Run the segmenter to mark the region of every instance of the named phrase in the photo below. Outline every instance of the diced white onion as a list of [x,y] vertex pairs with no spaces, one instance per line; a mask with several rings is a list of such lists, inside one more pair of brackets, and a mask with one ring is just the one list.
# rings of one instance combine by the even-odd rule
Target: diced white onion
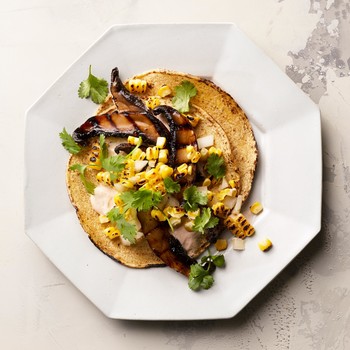
[[208,187],[206,186],[198,186],[197,188],[200,193],[206,195],[207,195]]
[[200,149],[210,147],[214,145],[214,135],[206,135],[208,136],[204,136],[197,139],[198,148]]
[[234,207],[233,212],[235,214],[236,214],[240,213],[243,200],[242,202],[242,195],[238,195],[237,197],[237,201]]
[[219,191],[228,187],[229,187],[229,185],[227,181],[226,177],[223,177],[222,181],[218,188],[219,190]]
[[141,172],[144,167],[148,164],[148,161],[146,160],[137,160],[134,162],[134,166],[135,172]]
[[168,200],[166,204],[166,206],[179,206],[180,204],[178,200],[174,197],[173,196],[169,196]]
[[231,209],[234,207],[237,201],[237,197],[227,196],[226,196],[223,201],[224,205]]
[[232,240],[233,249],[236,250],[245,250],[245,241],[243,239],[236,237],[235,236]]

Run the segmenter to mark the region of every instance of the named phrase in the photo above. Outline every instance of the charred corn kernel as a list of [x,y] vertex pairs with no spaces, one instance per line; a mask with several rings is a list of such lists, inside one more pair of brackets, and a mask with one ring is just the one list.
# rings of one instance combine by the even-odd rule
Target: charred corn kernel
[[168,156],[169,152],[168,149],[163,149],[159,150],[159,152],[158,161],[163,163],[167,163],[168,161]]
[[167,218],[166,217],[163,212],[158,209],[152,209],[151,214],[151,216],[155,219],[159,221],[166,221]]
[[254,202],[250,207],[250,211],[254,214],[256,215],[260,213],[263,209],[263,207],[261,203],[259,202]]
[[133,182],[127,179],[124,179],[120,181],[121,182],[119,183],[128,189],[133,189],[134,187],[134,186]]
[[236,188],[237,185],[235,180],[229,180],[229,184],[231,188]]
[[168,215],[175,218],[182,218],[185,214],[185,213],[184,209],[178,206],[173,206],[175,207],[167,207],[166,210],[167,215]]
[[118,195],[117,193],[114,197],[114,202],[117,207],[121,207],[125,204],[124,203],[120,197],[119,193]]
[[200,213],[200,209],[195,210],[197,211],[188,211],[187,213],[187,217],[192,220],[194,220]]
[[147,171],[146,171],[144,176],[146,180],[150,180],[155,179],[158,177],[154,168],[151,169]]
[[208,149],[204,148],[203,147],[200,151],[201,156],[201,160],[205,161],[205,159],[206,161],[209,155],[209,153]]
[[97,170],[101,170],[101,162],[99,156],[100,149],[99,144],[98,142],[94,142],[89,153],[89,165],[88,163],[89,168]]
[[159,154],[159,149],[156,147],[148,147],[146,150],[146,159],[149,160],[156,160],[158,158]]
[[174,170],[169,166],[164,164],[160,166],[159,171],[159,175],[164,179],[171,176],[172,175]]
[[108,223],[110,221],[108,217],[104,215],[100,214],[102,215],[99,215],[99,221],[102,225],[104,223]]
[[193,155],[192,155],[190,159],[192,163],[197,163],[201,158],[201,153],[197,151],[195,151]]
[[229,216],[224,222],[225,226],[228,227],[235,236],[242,238],[253,235],[255,233],[255,229],[254,228],[248,221],[242,213],[239,214],[235,216]]
[[217,194],[217,198],[219,201],[223,201],[226,196],[233,196],[233,191],[234,193],[233,189],[227,188],[222,190]]
[[160,105],[160,101],[158,97],[154,96],[151,96],[146,99],[146,103],[145,103],[147,108],[152,109],[153,109],[158,106]]
[[156,147],[161,148],[161,149],[165,147],[166,143],[166,138],[164,137],[157,137],[156,143]]
[[97,172],[96,178],[98,182],[107,184],[108,185],[112,186],[114,183],[115,182],[111,181],[110,174],[110,172],[99,172],[98,174]]
[[208,190],[207,192],[207,196],[208,200],[209,201],[213,200],[214,194],[213,192]]
[[145,93],[147,89],[147,82],[146,80],[136,79],[130,79],[128,82],[127,86],[126,86],[129,91],[132,92]]
[[216,202],[212,207],[213,212],[215,216],[217,216],[221,218],[226,218],[229,214],[230,212],[230,208],[226,207],[223,202]]
[[272,246],[272,242],[267,238],[264,238],[262,241],[258,242],[258,247],[259,245],[260,250],[265,251],[269,250]]
[[172,91],[171,90],[169,86],[164,84],[158,89],[157,94],[157,95],[161,97],[165,97],[171,94]]
[[153,190],[159,192],[164,193],[166,192],[165,187],[163,182],[160,182],[153,185]]
[[181,223],[181,218],[171,217],[170,216],[169,222],[170,220],[170,224],[174,227],[179,226]]
[[200,117],[196,116],[189,115],[185,115],[185,116],[191,125],[192,127],[196,127],[200,121],[201,119]]
[[128,136],[128,139],[127,140],[129,144],[133,145],[137,145],[139,141],[139,138],[137,137],[132,136]]
[[210,178],[206,178],[203,182],[202,185],[208,187],[211,185],[211,181]]
[[209,148],[208,153],[209,155],[214,154],[218,155],[219,156],[223,155],[222,154],[222,150],[217,148],[213,146]]
[[189,221],[184,224],[184,228],[189,232],[192,232],[193,230],[194,223],[193,221]]
[[194,146],[190,145],[188,145],[187,147],[186,145],[186,150],[187,154],[190,154],[195,151],[195,150]]
[[112,227],[109,227],[103,230],[103,233],[109,237],[111,239],[113,239],[120,236],[121,234],[120,230],[115,227],[111,226]]
[[234,250],[245,250],[245,241],[241,238],[235,237],[233,238],[232,239],[232,246]]
[[215,244],[215,248],[219,251],[221,251],[227,249],[228,243],[226,239],[218,239]]
[[[132,160],[143,160],[145,158],[146,154],[139,148],[138,148],[136,149],[132,152],[132,153],[130,157]],[[143,153],[144,155],[143,159],[142,159]]]

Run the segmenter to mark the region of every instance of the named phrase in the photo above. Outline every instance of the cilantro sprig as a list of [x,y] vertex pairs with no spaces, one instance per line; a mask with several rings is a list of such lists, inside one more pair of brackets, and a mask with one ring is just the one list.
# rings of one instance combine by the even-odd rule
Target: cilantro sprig
[[190,82],[186,80],[184,80],[181,84],[175,87],[175,95],[172,100],[172,103],[175,109],[177,109],[179,112],[184,113],[189,112],[190,108],[190,99],[195,96],[196,96],[197,92],[197,90],[195,86]]
[[74,141],[73,137],[69,134],[65,128],[63,128],[62,132],[59,133],[59,136],[62,142],[63,147],[70,153],[72,154],[76,154],[80,152],[82,148],[81,147],[81,146]]
[[225,259],[222,254],[216,255],[211,255],[209,251],[207,255],[202,257],[200,263],[195,264],[191,265],[190,269],[190,273],[188,283],[190,289],[194,290],[198,290],[202,288],[207,289],[211,288],[214,282],[214,279],[212,275],[216,268],[217,267],[222,268],[225,264]]
[[108,219],[119,229],[123,238],[128,240],[133,245],[136,241],[135,237],[137,233],[137,229],[135,225],[129,222],[125,219],[125,214],[124,212],[120,212],[119,208],[113,207],[107,214]]
[[91,72],[91,64],[89,67],[89,74],[87,79],[81,82],[78,91],[78,96],[81,98],[88,98],[90,97],[93,102],[97,104],[101,104],[106,98],[108,94],[108,83],[105,79],[94,76]]
[[183,197],[185,201],[184,205],[184,209],[187,211],[194,211],[198,209],[199,205],[206,205],[208,201],[208,199],[206,195],[199,191],[197,187],[193,185],[184,190]]
[[214,153],[212,153],[208,158],[207,160],[206,169],[210,175],[211,175],[216,179],[220,179],[224,177],[226,172],[226,168],[224,158]]
[[85,176],[85,171],[87,167],[87,165],[77,164],[75,164],[69,167],[70,170],[78,171],[80,175],[80,178],[82,182],[88,193],[92,195],[94,194],[95,186],[92,182],[88,181]]
[[124,203],[124,210],[128,210],[130,208],[134,208],[139,211],[145,211],[149,210],[154,207],[157,207],[162,200],[162,196],[161,192],[154,191],[145,189],[140,189],[134,192],[133,190],[124,192],[120,195],[120,197]]
[[168,194],[172,194],[180,192],[181,188],[180,184],[176,182],[170,177],[167,177],[163,180],[164,182],[165,189]]
[[202,235],[205,231],[207,229],[215,227],[219,222],[219,220],[217,217],[213,216],[211,210],[208,206],[207,208],[203,208],[200,215],[196,216],[195,220],[194,221],[193,231],[202,233]]

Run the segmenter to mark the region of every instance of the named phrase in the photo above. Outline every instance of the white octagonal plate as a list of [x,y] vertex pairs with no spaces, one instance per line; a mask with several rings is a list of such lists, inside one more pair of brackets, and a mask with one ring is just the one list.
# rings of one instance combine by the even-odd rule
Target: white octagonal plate
[[[180,24],[148,25],[118,25],[111,28],[68,69],[27,112],[26,127],[26,141],[25,226],[27,234],[59,269],[108,317],[123,319],[172,320],[228,318],[234,316],[257,294],[296,256],[320,230],[321,196],[321,139],[319,110],[311,101],[233,24]],[[95,75],[109,79],[112,68],[118,66],[123,79],[152,68],[163,68],[208,77],[234,97],[246,112],[252,124],[259,147],[259,163],[253,190],[247,204],[257,200],[263,202],[264,210],[260,216],[250,218],[256,229],[256,234],[246,240],[246,251],[238,253],[230,248],[225,252],[226,268],[215,271],[215,284],[209,291],[193,292],[188,288],[186,279],[168,268],[156,268],[139,270],[127,268],[113,261],[95,248],[81,228],[67,194],[65,183],[65,174],[68,155],[61,145],[58,135],[64,126],[71,132],[95,112],[96,107],[90,101],[78,99],[77,90],[80,82],[85,79],[90,63]],[[268,236],[275,246],[267,253],[262,253],[257,246],[258,241]]]

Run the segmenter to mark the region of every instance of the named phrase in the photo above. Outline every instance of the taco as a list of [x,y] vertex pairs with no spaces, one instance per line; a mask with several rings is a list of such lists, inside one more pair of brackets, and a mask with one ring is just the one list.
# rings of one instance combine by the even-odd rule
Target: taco
[[[115,68],[112,72],[111,93],[99,108],[95,116],[90,118],[73,133],[74,140],[84,146],[82,151],[70,157],[68,164],[66,180],[69,196],[82,226],[93,243],[103,252],[113,259],[129,267],[140,268],[167,265],[188,276],[189,267],[206,248],[215,241],[223,230],[231,211],[236,207],[236,213],[249,194],[252,186],[258,155],[257,146],[249,120],[234,99],[211,81],[187,74],[164,70],[154,70],[133,77],[122,83],[119,77],[119,71]],[[178,194],[170,195],[164,191],[162,201],[155,207],[137,211],[131,209],[127,214],[137,226],[136,243],[132,244],[119,232],[113,236],[106,234],[111,222],[106,222],[106,213],[116,206],[115,196],[121,191],[129,191],[120,185],[120,177],[113,182],[105,172],[104,179],[100,168],[94,164],[101,155],[100,142],[101,134],[110,150],[109,156],[116,154],[131,154],[136,142],[136,137],[142,137],[142,145],[136,146],[146,154],[147,149],[155,149],[159,139],[166,138],[166,144],[161,147],[168,151],[166,162],[174,171],[170,176],[173,182],[182,185]],[[197,186],[209,199],[209,192],[215,199],[205,206],[197,205],[195,210],[183,210],[184,198],[184,190]],[[207,171],[206,163],[197,157],[196,161],[191,163],[189,152],[204,159],[208,156],[208,149],[214,150],[218,160],[222,158],[225,165],[225,172],[223,176],[213,178]],[[185,82],[197,91],[191,98],[188,111],[180,112],[174,108],[174,96],[177,89]],[[206,211],[215,219],[215,225],[208,225],[199,232],[193,231],[193,218]],[[75,164],[89,164],[85,172],[85,179],[96,186],[94,196],[87,192],[79,174],[71,168]],[[101,209],[96,211],[96,205],[92,204],[92,197],[97,197],[96,189],[107,192],[99,197],[105,199]],[[147,161],[140,173],[155,169],[161,158]],[[167,215],[174,207],[186,214],[180,217],[168,215],[166,219],[160,219],[159,214]],[[224,203],[230,203],[225,207],[215,196],[224,191],[232,196]],[[180,177],[175,176],[182,164],[192,172]],[[169,226],[169,217],[176,224],[171,230]],[[158,242],[166,242],[165,247]],[[192,225],[186,225],[192,221]]]

